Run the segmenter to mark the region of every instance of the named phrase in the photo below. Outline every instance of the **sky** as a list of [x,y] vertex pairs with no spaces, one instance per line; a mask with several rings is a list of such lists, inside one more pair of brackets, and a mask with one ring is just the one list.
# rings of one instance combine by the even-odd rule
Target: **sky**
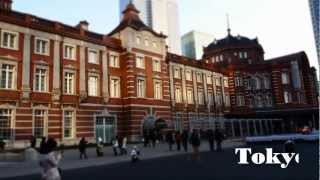
[[[209,33],[213,35],[217,40],[225,37],[227,33],[227,21],[226,14],[229,14],[231,32],[234,36],[239,34],[250,38],[254,38],[258,37],[260,43],[264,47],[266,59],[302,51],[307,53],[311,66],[315,66],[319,72],[319,70],[310,14],[308,0],[179,0],[179,10],[181,35],[193,30]],[[105,34],[110,32],[119,24],[119,0],[113,0],[35,0],[14,0],[13,9],[53,20],[59,21],[71,25],[76,25],[79,21],[86,20],[90,23],[89,30]]]

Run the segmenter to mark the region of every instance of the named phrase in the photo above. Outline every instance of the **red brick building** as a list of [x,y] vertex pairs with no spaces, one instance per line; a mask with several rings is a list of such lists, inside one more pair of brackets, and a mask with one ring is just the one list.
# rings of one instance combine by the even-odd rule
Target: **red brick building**
[[[263,97],[267,94],[271,111],[286,110],[296,108],[307,109],[316,109],[317,103],[313,72],[304,53],[295,54],[270,61],[264,61],[262,47],[256,43],[241,44],[239,48],[227,43],[225,48],[213,45],[206,48],[203,62],[168,53],[165,41],[166,36],[158,33],[146,26],[139,18],[139,11],[130,3],[126,9],[121,23],[109,34],[99,34],[89,30],[89,22],[83,21],[74,27],[61,23],[18,12],[11,9],[12,0],[0,0],[0,116],[0,137],[17,147],[26,145],[31,135],[39,138],[43,136],[53,137],[66,144],[76,143],[80,137],[86,137],[93,141],[98,137],[102,137],[105,142],[109,142],[116,134],[128,136],[132,140],[139,140],[144,130],[158,128],[173,128],[177,130],[196,128],[214,128],[219,126],[228,130],[229,124],[233,135],[237,135],[236,131],[243,128],[239,122],[229,122],[225,117],[243,115],[253,118],[259,117],[255,108],[251,108],[249,97],[257,92]],[[248,77],[256,74],[257,67],[264,77],[269,77],[269,88],[265,90],[246,90],[245,87],[235,85],[235,76]],[[232,48],[247,52],[253,62],[228,64],[224,62],[212,63],[217,56],[227,60],[227,54],[233,54]],[[299,85],[300,89],[296,89],[291,83],[280,88],[282,70],[290,72],[296,69],[298,63],[299,73],[303,78]],[[272,129],[272,118],[283,118],[276,115],[263,118],[267,128]],[[283,103],[289,100],[281,95],[288,90],[291,94],[289,103]],[[241,106],[236,106],[237,98],[241,101]],[[244,85],[245,77],[237,82]],[[237,61],[235,54],[231,59]],[[289,72],[287,80],[292,77]],[[297,75],[292,73],[293,79]],[[244,135],[242,131],[239,135]]]

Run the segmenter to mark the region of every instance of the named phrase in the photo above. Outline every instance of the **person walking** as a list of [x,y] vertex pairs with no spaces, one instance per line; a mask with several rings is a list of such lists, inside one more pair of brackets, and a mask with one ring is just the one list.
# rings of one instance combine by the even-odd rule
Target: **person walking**
[[125,136],[122,140],[121,154],[122,154],[126,155],[127,153],[127,139]]
[[188,152],[188,146],[189,134],[188,130],[184,130],[181,136],[182,141],[182,145],[185,152]]
[[222,152],[222,143],[224,136],[220,129],[217,129],[214,134],[214,137],[217,145],[217,149],[216,150],[220,152],[221,150]]
[[175,135],[175,140],[177,147],[177,151],[180,151],[181,149],[181,134],[178,130]]
[[210,151],[212,151],[213,153],[214,149],[214,133],[212,129],[208,129],[206,135],[208,142]]
[[58,152],[56,152],[57,144],[57,143],[54,139],[50,138],[46,144],[47,151],[44,158],[40,160],[40,166],[42,169],[42,174],[41,172],[42,178],[44,180],[61,180],[61,173],[59,169],[59,163],[62,158],[62,154]]
[[153,148],[157,147],[156,146],[156,137],[155,130],[151,130],[150,135],[149,135],[152,145]]
[[195,129],[194,129],[191,135],[190,141],[193,149],[192,159],[195,161],[200,159],[199,149],[201,142],[199,132]]
[[85,137],[82,137],[79,143],[79,149],[80,155],[80,159],[81,159],[85,158],[83,159],[88,159],[86,151],[87,146],[88,142],[86,141]]
[[169,146],[169,151],[172,151],[172,146],[174,142],[172,131],[168,131],[166,135],[166,140]]
[[113,137],[112,144],[112,146],[114,154],[114,156],[118,156],[118,150],[117,150],[119,146],[118,139],[117,135],[114,139]]
[[102,157],[103,155],[103,147],[104,147],[102,138],[100,137],[99,137],[96,145],[96,149],[97,157]]
[[39,153],[43,155],[48,154],[47,142],[47,138],[46,137],[42,137],[40,144]]

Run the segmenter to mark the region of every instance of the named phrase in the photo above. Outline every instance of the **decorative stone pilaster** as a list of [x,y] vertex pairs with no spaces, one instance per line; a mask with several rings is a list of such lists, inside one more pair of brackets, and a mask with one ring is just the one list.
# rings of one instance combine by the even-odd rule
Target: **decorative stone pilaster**
[[80,102],[84,101],[87,97],[86,84],[86,71],[85,67],[86,61],[85,52],[86,48],[84,46],[80,46],[80,74],[79,72],[80,79],[79,77],[80,81],[79,80],[80,88]]
[[30,90],[31,92],[30,83],[30,65],[31,61],[30,48],[31,44],[30,43],[31,36],[29,34],[25,34],[24,36],[24,40],[23,57],[23,66],[22,73],[23,71],[22,78],[22,97],[21,97],[23,102],[29,102],[30,98]]
[[[107,53],[108,52],[104,51],[102,53],[102,66],[103,70],[102,81],[102,91],[104,92],[102,92],[104,100],[104,101],[106,104],[109,100],[109,87],[108,70],[108,60]],[[118,57],[119,59],[120,62],[120,57]]]
[[53,63],[53,94],[52,99],[55,103],[59,103],[60,98],[61,94],[61,84],[60,75],[61,71],[60,66],[61,68],[60,61],[61,61],[60,56],[60,41],[56,40],[54,42],[54,46]]

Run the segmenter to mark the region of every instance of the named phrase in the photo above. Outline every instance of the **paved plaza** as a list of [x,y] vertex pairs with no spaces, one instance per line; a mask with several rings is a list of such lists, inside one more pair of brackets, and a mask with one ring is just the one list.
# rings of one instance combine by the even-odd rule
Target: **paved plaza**
[[[287,169],[282,169],[277,165],[237,165],[238,157],[234,155],[234,148],[230,147],[222,152],[202,152],[200,161],[196,162],[192,161],[189,154],[183,154],[177,155],[177,153],[163,152],[162,157],[151,159],[147,158],[136,164],[131,164],[126,157],[121,157],[117,158],[118,163],[103,164],[99,159],[89,159],[87,163],[91,161],[96,161],[96,166],[92,166],[84,168],[67,170],[67,165],[62,162],[63,174],[63,179],[75,179],[79,180],[100,179],[115,179],[119,180],[132,179],[137,179],[141,180],[153,178],[151,180],[164,179],[181,179],[186,180],[190,179],[213,180],[213,179],[224,180],[244,179],[253,180],[314,180],[318,179],[319,166],[318,165],[318,144],[298,144],[296,148],[296,152],[300,153],[300,164],[290,164]],[[278,152],[282,151],[282,145],[262,144],[264,145],[250,145],[254,151],[259,151],[263,152],[266,147],[272,148]],[[5,178],[9,180],[22,180],[29,179],[36,180],[40,179],[38,174],[12,178]],[[145,155],[149,154],[151,150],[144,149]],[[119,158],[124,158],[120,162]],[[166,156],[170,154],[171,156]]]

